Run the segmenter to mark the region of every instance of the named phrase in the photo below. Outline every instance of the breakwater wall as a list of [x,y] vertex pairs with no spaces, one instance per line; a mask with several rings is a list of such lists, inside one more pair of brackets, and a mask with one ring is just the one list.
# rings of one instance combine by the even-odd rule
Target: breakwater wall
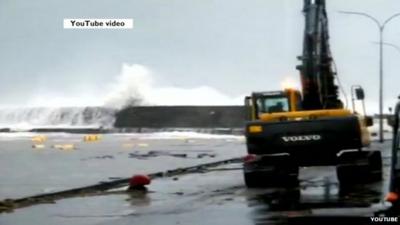
[[132,107],[126,108],[116,113],[116,115],[114,127],[119,128],[243,128],[245,121],[245,114],[246,110],[244,106],[142,106],[138,107]]

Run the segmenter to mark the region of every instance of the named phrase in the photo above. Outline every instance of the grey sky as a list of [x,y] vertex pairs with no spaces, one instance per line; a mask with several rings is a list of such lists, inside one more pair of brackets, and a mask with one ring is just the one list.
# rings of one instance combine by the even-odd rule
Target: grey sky
[[[0,9],[0,105],[26,105],[32,96],[47,96],[51,94],[69,96],[85,96],[89,98],[100,96],[120,72],[122,63],[141,64],[151,69],[154,73],[156,85],[161,87],[172,86],[191,88],[205,85],[213,87],[228,95],[235,97],[256,90],[267,90],[280,89],[283,78],[288,75],[298,80],[296,56],[301,52],[303,21],[301,0],[130,0],[125,1],[105,0],[101,1],[63,0],[0,0]],[[365,87],[372,107],[376,107],[378,88],[378,46],[372,43],[378,39],[377,29],[371,21],[362,17],[339,14],[338,10],[364,11],[373,15],[382,20],[400,10],[400,2],[396,0],[327,0],[328,13],[330,20],[331,46],[342,82],[348,91],[351,84],[360,84]],[[62,23],[63,18],[134,18],[136,27],[131,30],[63,30]],[[385,98],[392,100],[400,93],[399,86],[400,53],[391,48],[385,48]],[[385,33],[385,41],[400,45],[400,17],[389,24]]]

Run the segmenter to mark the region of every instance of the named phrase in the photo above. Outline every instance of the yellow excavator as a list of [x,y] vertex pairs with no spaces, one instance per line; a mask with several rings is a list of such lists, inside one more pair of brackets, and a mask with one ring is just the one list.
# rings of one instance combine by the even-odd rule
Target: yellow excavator
[[[372,118],[344,109],[343,104],[338,95],[338,87],[335,83],[336,74],[329,44],[328,20],[325,5],[325,0],[304,0],[305,25],[302,56],[298,57],[302,64],[296,67],[300,72],[302,91],[289,88],[281,91],[256,92],[245,98],[245,105],[248,110],[245,134],[248,154],[244,159],[244,177],[247,187],[281,184],[292,184],[298,182],[299,167],[306,166],[329,165],[335,165],[340,184],[348,184],[375,181],[382,179],[382,161],[380,151],[367,151],[362,149],[370,144],[370,137],[367,127],[372,125]],[[357,97],[363,101],[364,94],[362,89],[357,89]]]

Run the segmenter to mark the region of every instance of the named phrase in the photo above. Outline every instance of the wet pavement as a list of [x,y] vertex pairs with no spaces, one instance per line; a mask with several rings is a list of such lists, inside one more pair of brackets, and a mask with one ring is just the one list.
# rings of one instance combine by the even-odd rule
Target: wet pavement
[[[88,185],[123,177],[129,177],[136,173],[150,173],[219,160],[244,155],[243,138],[239,136],[225,135],[214,135],[174,132],[176,133],[142,134],[116,134],[102,135],[99,141],[83,142],[84,135],[68,134],[46,134],[47,139],[42,148],[33,148],[32,138],[38,137],[34,134],[0,134],[0,163],[2,171],[0,175],[0,199],[22,197],[42,193],[46,193]],[[74,145],[73,149],[60,147]]]
[[[300,169],[300,185],[292,188],[275,188],[247,189],[244,184],[240,162],[180,176],[155,179],[146,192],[138,191],[127,193],[124,188],[112,190],[95,196],[71,198],[60,200],[52,204],[40,204],[25,208],[17,209],[13,212],[0,214],[0,224],[49,224],[76,224],[80,225],[93,224],[203,224],[286,224],[307,216],[331,217],[344,216],[349,219],[355,216],[372,216],[373,212],[384,207],[383,198],[387,190],[387,181],[350,188],[342,188],[338,184],[334,167],[309,167]],[[166,134],[157,136],[105,135],[100,142],[90,143],[81,142],[82,137],[78,135],[50,136],[44,149],[32,149],[29,135],[23,137],[2,139],[0,149],[0,162],[7,172],[0,175],[0,198],[13,198],[40,193],[51,190],[60,190],[95,183],[117,177],[128,177],[133,174],[143,172],[147,173],[204,163],[245,155],[245,146],[241,137],[235,136],[199,136],[192,134],[173,136]],[[372,149],[382,149],[385,169],[384,174],[387,179],[390,157],[390,141],[383,144],[373,143]],[[72,143],[76,143],[77,149],[67,151],[51,148],[54,143]]]

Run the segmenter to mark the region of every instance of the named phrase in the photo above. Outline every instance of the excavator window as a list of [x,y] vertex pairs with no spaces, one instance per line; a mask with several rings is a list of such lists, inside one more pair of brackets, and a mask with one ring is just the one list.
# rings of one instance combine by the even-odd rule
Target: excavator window
[[266,97],[257,99],[257,104],[259,111],[259,113],[269,113],[284,112],[288,112],[289,110],[289,102],[287,97],[285,96],[268,96],[270,97]]

